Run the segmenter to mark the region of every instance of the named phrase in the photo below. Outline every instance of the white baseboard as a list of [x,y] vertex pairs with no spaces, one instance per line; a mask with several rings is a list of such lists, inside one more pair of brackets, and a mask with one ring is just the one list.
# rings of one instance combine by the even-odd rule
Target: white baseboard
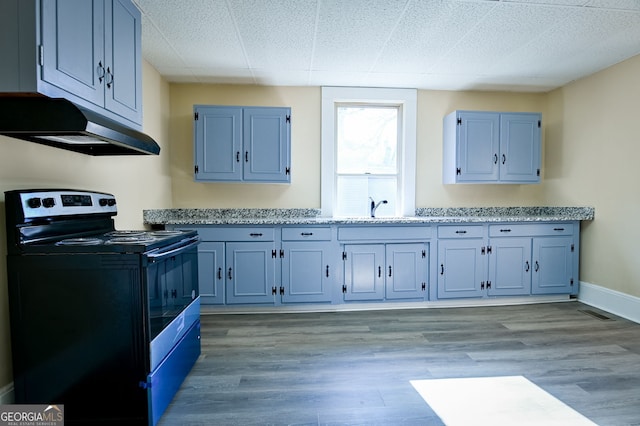
[[201,305],[201,315],[232,314],[292,313],[323,312],[336,312],[351,311],[374,310],[416,309],[494,306],[562,302],[573,300],[567,295],[547,295],[545,296],[536,296],[481,298],[473,299],[454,299],[434,301],[410,302],[368,303],[320,304],[297,304],[265,307],[257,305]]
[[581,302],[640,324],[640,298],[623,293],[593,284],[581,281],[578,299]]
[[0,389],[0,405],[9,404],[13,404],[15,400],[14,397],[14,388],[13,383],[9,383],[9,384],[1,388]]

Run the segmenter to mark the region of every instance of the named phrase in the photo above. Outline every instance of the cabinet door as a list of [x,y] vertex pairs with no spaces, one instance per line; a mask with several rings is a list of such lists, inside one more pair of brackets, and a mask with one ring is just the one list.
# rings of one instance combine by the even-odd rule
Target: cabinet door
[[458,137],[459,181],[497,181],[499,176],[498,156],[499,148],[499,127],[500,117],[499,113],[483,112],[461,112],[458,117],[460,120]]
[[427,278],[427,268],[428,260],[426,245],[421,243],[414,244],[386,244],[386,267],[384,271],[386,278],[385,286],[387,299],[407,299],[424,298],[425,294]]
[[274,303],[275,297],[273,293],[275,286],[275,248],[273,242],[228,242],[225,250],[226,264],[226,269],[225,273],[227,282],[226,291],[226,300],[227,304],[250,303]]
[[482,297],[485,292],[481,287],[481,282],[485,281],[486,257],[482,253],[484,249],[482,239],[464,239],[462,240],[439,240],[438,245],[438,260],[437,265],[438,287],[437,292],[438,298]]
[[495,238],[490,241],[491,245],[491,253],[489,256],[489,275],[488,294],[497,296],[502,295],[528,295],[531,291],[531,273],[532,269],[531,260],[531,238]]
[[279,182],[290,182],[290,139],[289,124],[290,108],[283,108],[265,107],[263,108],[244,108],[244,114],[243,157],[244,165],[243,180],[248,181]]
[[196,117],[194,129],[195,141],[195,163],[196,167],[195,180],[200,181],[238,181],[242,180],[242,120],[243,113],[242,108],[234,107],[203,106],[195,108]]
[[571,293],[573,282],[572,271],[573,257],[573,253],[571,249],[573,242],[573,237],[539,237],[533,239],[533,261],[532,294],[567,294]]
[[198,275],[199,287],[199,291],[201,299],[201,304],[224,304],[224,291],[225,275],[224,252],[224,243],[220,242],[201,242],[198,247],[198,260],[199,270]]
[[42,2],[42,44],[43,64],[41,68],[41,79],[68,92],[99,106],[104,106],[104,75],[106,68],[104,60],[104,0],[54,0]]
[[383,300],[385,294],[384,289],[385,279],[383,269],[385,265],[385,248],[383,244],[373,244],[369,245],[345,245],[346,256],[344,268],[345,289],[344,300],[359,300],[363,301],[372,300]]
[[507,182],[540,182],[541,137],[540,131],[541,121],[541,114],[514,114],[502,113],[500,119],[500,180]]
[[282,302],[331,302],[331,288],[333,269],[330,262],[332,249],[332,244],[328,242],[286,242],[282,244],[284,255],[282,262],[282,283],[283,289]]
[[128,0],[107,0],[105,16],[105,79],[104,83],[105,91],[105,108],[138,124],[142,124],[142,113],[141,26],[141,12]]

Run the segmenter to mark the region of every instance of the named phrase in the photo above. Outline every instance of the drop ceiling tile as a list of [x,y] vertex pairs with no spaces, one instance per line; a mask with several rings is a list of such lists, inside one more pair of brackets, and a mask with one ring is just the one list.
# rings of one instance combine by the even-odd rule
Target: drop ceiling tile
[[317,29],[312,66],[312,70],[338,70],[343,72],[358,71],[367,71],[371,69],[402,14],[406,4],[406,0],[322,0],[319,5]]
[[462,39],[468,31],[495,6],[489,2],[475,2],[444,1],[442,2],[418,1],[412,3],[395,30],[373,70],[375,72],[413,72],[422,73],[430,68]]
[[432,67],[427,71],[444,74],[445,72],[486,74],[494,65],[498,61],[516,51],[557,23],[559,19],[563,19],[563,14],[567,9],[552,7],[542,7],[508,3],[497,3],[492,10],[463,36],[457,45]]
[[193,67],[247,67],[246,60],[228,9],[224,0],[216,0],[198,1],[192,0],[179,2],[168,0],[135,0],[146,17],[145,22],[156,27],[171,47],[167,55],[174,55],[186,65]]
[[276,2],[260,0],[248,0],[241,2],[230,2],[231,9],[249,63],[252,68],[306,70],[310,68],[314,39],[314,32],[317,0],[285,0]]
[[142,11],[143,55],[168,81],[178,81],[240,84],[412,87],[443,90],[532,90],[545,91],[640,54],[640,0],[267,0],[133,0]]

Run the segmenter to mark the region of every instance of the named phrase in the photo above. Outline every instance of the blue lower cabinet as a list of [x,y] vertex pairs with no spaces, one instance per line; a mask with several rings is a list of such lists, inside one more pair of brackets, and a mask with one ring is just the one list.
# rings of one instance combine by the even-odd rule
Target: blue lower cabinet
[[336,272],[333,259],[335,250],[331,242],[313,242],[291,241],[282,243],[282,284],[279,290],[282,303],[311,302],[332,302],[332,288],[335,281],[334,277]]
[[387,244],[385,252],[386,266],[385,273],[386,277],[385,292],[386,299],[414,299],[425,298],[428,279],[428,245],[421,243],[402,243],[400,244]]
[[376,301],[406,299],[410,300],[425,299],[428,279],[428,245],[424,243],[398,243],[396,244],[348,244],[344,246],[344,281],[343,292],[345,301]]
[[574,277],[574,264],[575,246],[572,237],[539,237],[533,239],[532,282],[532,294],[567,294],[575,292],[574,287],[576,287]]
[[275,274],[276,270],[276,249],[273,241],[267,242],[227,242],[225,252],[226,262],[224,274],[226,282],[226,304],[273,304],[277,291]]
[[225,243],[221,242],[201,242],[198,247],[198,261],[199,269],[198,273],[199,281],[199,294],[201,298],[201,303],[210,305],[225,304],[225,299],[224,293],[225,287],[225,264],[224,260],[225,248]]
[[486,282],[486,271],[485,240],[478,238],[473,239],[447,240],[439,240],[438,245],[437,283],[437,295],[438,299],[481,297],[485,294]]
[[345,301],[380,301],[384,299],[385,290],[384,292],[385,277],[383,271],[385,263],[385,256],[384,245],[380,244],[357,244],[353,245],[345,245],[344,250],[345,255],[344,274],[344,281],[343,292]]
[[488,257],[489,261],[489,276],[487,292],[489,296],[502,296],[527,295],[531,293],[531,281],[533,268],[531,259],[532,239],[524,237],[518,238],[496,238],[490,240],[491,252]]

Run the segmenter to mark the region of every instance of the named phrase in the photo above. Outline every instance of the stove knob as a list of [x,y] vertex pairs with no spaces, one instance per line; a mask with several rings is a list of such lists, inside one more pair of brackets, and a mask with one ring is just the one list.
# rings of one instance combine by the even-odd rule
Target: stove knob
[[42,201],[42,203],[43,207],[47,208],[51,208],[55,206],[55,199],[53,198],[44,198]]
[[103,207],[107,206],[108,202],[109,201],[105,198],[100,198],[99,201],[99,205]]
[[27,201],[27,203],[28,207],[33,208],[37,208],[41,207],[41,199],[39,198],[29,198]]
[[110,206],[114,206],[116,204],[116,200],[114,199],[108,199],[108,205]]

